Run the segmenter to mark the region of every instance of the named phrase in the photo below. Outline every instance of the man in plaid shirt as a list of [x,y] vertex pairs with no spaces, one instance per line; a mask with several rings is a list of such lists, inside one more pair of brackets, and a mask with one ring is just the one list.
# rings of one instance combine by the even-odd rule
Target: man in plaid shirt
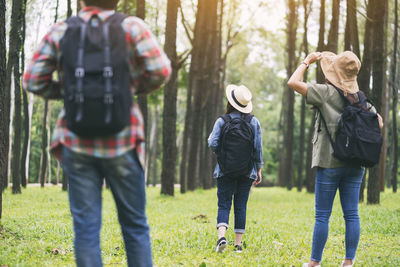
[[[142,114],[137,104],[133,103],[131,107],[130,125],[115,135],[101,138],[81,138],[68,129],[63,110],[59,116],[51,145],[51,151],[62,163],[68,178],[70,206],[74,224],[75,238],[74,243],[77,266],[102,266],[99,241],[101,222],[101,190],[104,176],[110,185],[117,207],[119,220],[123,234],[129,266],[152,266],[149,230],[145,213],[145,186],[143,169],[144,149],[144,131]],[[132,93],[144,94],[160,87],[168,78],[171,72],[170,62],[160,47],[156,39],[143,21],[135,17],[127,17],[122,21],[121,26],[125,34],[130,65],[131,87]],[[45,36],[34,55],[31,63],[24,76],[24,89],[48,99],[61,98],[62,76],[62,52],[60,43],[67,30],[67,23],[64,21],[53,26],[49,33]],[[96,14],[97,19],[92,19],[92,24],[98,19],[104,21],[114,14],[118,0],[86,0],[81,2],[83,9],[79,13],[79,17],[86,22]],[[61,79],[60,83],[52,80],[53,71],[59,71]]]

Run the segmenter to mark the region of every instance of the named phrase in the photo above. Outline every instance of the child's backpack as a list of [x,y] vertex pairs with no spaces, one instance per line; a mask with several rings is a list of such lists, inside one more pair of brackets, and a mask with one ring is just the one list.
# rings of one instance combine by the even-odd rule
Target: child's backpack
[[119,132],[130,123],[130,110],[132,103],[132,97],[130,87],[130,70],[125,33],[121,26],[121,22],[128,16],[124,14],[116,13],[103,22],[98,18],[95,24],[92,20],[98,16],[93,16],[88,22],[84,22],[80,17],[72,17],[67,20],[68,28],[61,42],[65,89],[64,96],[64,106],[66,114],[67,128],[81,137],[89,138],[109,136]]
[[357,92],[358,97],[358,101],[354,95],[345,96],[341,90],[336,88],[346,103],[346,107],[341,115],[338,129],[335,136],[336,138],[334,143],[327,127],[326,122],[320,111],[320,114],[326,130],[328,134],[329,139],[334,151],[334,156],[341,161],[355,165],[367,167],[372,167],[378,163],[379,163],[382,144],[383,141],[380,130],[377,114],[373,112],[371,112],[367,105],[367,101],[371,103],[366,97],[362,91]]
[[219,146],[217,152],[217,157],[218,163],[224,176],[229,176],[233,177],[249,175],[254,165],[254,132],[250,123],[254,115],[246,114],[242,114],[237,118],[233,118],[228,114],[225,115],[220,117],[225,121],[222,127],[219,142]]

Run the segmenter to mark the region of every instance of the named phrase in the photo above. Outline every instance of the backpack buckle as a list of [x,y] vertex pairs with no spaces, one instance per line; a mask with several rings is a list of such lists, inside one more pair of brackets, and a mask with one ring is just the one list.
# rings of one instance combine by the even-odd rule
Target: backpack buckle
[[109,93],[108,93],[104,95],[104,103],[107,104],[113,104],[113,95]]
[[105,78],[109,78],[113,77],[113,72],[112,67],[104,67],[103,74],[103,75]]
[[77,93],[75,96],[75,102],[78,103],[83,103],[84,101],[84,97],[82,93]]
[[80,67],[78,68],[76,68],[75,71],[75,77],[78,78],[83,78],[85,76],[85,72],[84,68]]

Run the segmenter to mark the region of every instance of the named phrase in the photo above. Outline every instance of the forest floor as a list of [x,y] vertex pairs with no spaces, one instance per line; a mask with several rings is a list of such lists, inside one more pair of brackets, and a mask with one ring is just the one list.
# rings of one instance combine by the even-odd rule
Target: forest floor
[[[160,196],[158,188],[148,188],[147,211],[151,232],[153,258],[155,266],[297,266],[309,259],[314,221],[314,195],[303,192],[289,191],[279,188],[256,188],[252,190],[248,206],[247,229],[243,239],[245,248],[243,253],[239,254],[233,251],[234,234],[231,227],[228,231],[229,246],[223,254],[214,253],[217,236],[215,227],[217,208],[216,189],[206,191],[200,190],[182,195],[178,192],[175,197]],[[0,226],[0,266],[74,266],[72,223],[66,194],[58,187],[39,188],[29,187],[20,195],[12,195],[8,189],[3,197],[3,216]],[[374,206],[360,204],[361,230],[361,238],[357,255],[356,266],[400,266],[400,193],[381,193],[381,204]],[[124,247],[113,201],[109,191],[104,189],[103,198],[102,257],[105,266],[119,265],[126,266]],[[337,194],[330,224],[330,231],[322,262],[323,266],[339,266],[344,254],[344,224],[339,199]],[[233,226],[233,216],[231,212],[231,223]]]

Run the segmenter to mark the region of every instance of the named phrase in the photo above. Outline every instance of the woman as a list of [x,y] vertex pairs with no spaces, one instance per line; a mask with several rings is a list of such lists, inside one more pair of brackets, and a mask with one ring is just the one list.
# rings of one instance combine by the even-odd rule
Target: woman
[[[229,215],[233,196],[234,200],[235,226],[234,230],[235,234],[235,252],[242,252],[242,236],[245,231],[246,213],[247,203],[251,186],[260,184],[262,180],[261,171],[263,164],[262,155],[261,128],[258,120],[249,113],[252,111],[251,93],[247,87],[243,86],[229,85],[226,89],[226,96],[228,101],[225,115],[216,120],[213,130],[208,139],[209,146],[218,156],[218,162],[213,175],[217,180],[218,214],[217,218],[218,240],[216,248],[216,252],[223,252],[227,245],[225,234],[229,224]],[[247,140],[238,139],[227,147],[229,133],[228,126],[232,125],[241,126],[240,131],[244,131],[242,137],[249,133]],[[241,159],[246,152],[244,151],[248,151],[253,156]],[[235,147],[241,147],[238,153],[233,153]],[[237,166],[244,166],[244,169],[237,168]],[[224,152],[224,162],[221,156]]]
[[[320,114],[318,112],[313,141],[313,154],[312,167],[317,167],[317,171],[315,187],[315,223],[313,235],[312,250],[310,262],[303,264],[303,267],[320,266],[323,250],[328,236],[329,220],[336,191],[339,189],[341,204],[344,215],[346,228],[345,239],[346,254],[341,266],[353,266],[360,235],[360,225],[358,213],[358,204],[360,187],[364,173],[364,169],[338,160],[333,157],[333,150],[327,132],[321,124]],[[330,52],[321,52],[310,53],[293,74],[287,83],[289,87],[306,97],[307,103],[316,107],[320,110],[325,120],[330,133],[336,132],[340,116],[346,104],[335,87],[343,91],[344,95],[353,94],[356,98],[358,90],[357,77],[361,64],[356,55],[348,50],[338,55]],[[309,65],[319,60],[326,79],[326,84],[307,84],[303,82],[303,76]],[[379,126],[383,126],[382,119],[378,114]]]

